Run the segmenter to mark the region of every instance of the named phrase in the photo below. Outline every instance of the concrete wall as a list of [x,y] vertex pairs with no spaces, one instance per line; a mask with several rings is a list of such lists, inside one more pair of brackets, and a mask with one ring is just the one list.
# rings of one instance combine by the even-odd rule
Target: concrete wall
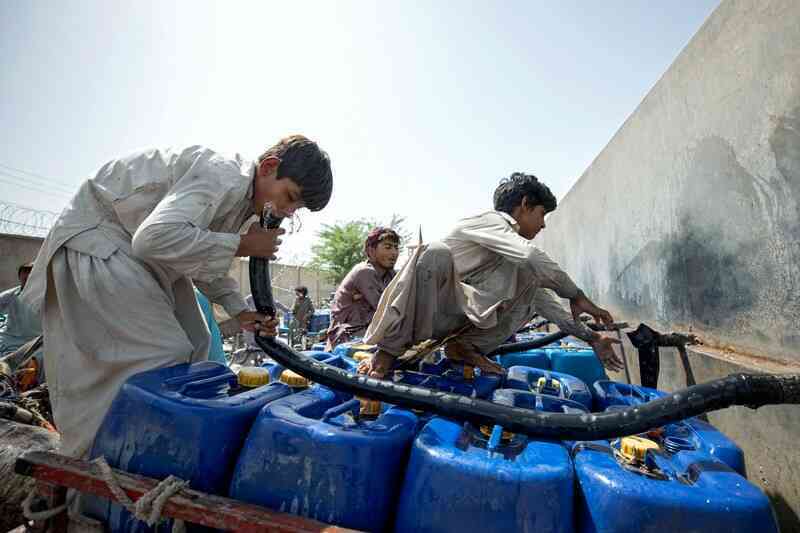
[[540,244],[567,268],[587,291],[607,305],[629,316],[645,317],[671,327],[692,328],[712,343],[800,364],[800,94],[800,3],[796,0],[730,0],[722,3],[551,215]]
[[43,238],[4,234],[0,234],[0,291],[1,291],[19,284],[17,272],[20,265],[34,260],[43,241]]
[[[635,325],[641,320],[663,331],[694,331],[711,346],[690,353],[689,363],[697,383],[741,371],[800,372],[800,22],[800,3],[796,0],[726,0],[720,5],[547,220],[547,227],[537,240],[596,301]],[[800,439],[800,406],[776,406],[753,411],[743,407],[710,414],[710,421],[740,444],[745,451],[750,479],[770,496],[784,531],[800,531],[800,457],[795,450]],[[673,390],[686,386],[686,373],[674,349],[662,350],[660,389]],[[626,351],[635,381],[639,379],[637,359],[629,343]]]
[[[277,263],[271,263],[270,268],[273,284],[273,294],[275,298],[291,309],[295,298],[293,288],[302,284],[308,288],[310,297],[316,307],[320,308],[337,286],[330,282],[320,273],[307,267]],[[230,272],[231,276],[239,282],[241,292],[245,295],[250,294],[249,271],[249,262],[247,258],[234,261]]]

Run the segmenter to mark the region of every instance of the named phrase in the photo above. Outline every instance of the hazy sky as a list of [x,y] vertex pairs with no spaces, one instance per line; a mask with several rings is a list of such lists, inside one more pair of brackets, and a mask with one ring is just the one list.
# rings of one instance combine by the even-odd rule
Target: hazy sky
[[93,175],[103,162],[141,147],[201,144],[254,157],[285,134],[302,133],[318,141],[331,156],[334,168],[334,194],[328,208],[320,213],[303,212],[303,230],[287,239],[282,259],[306,259],[318,224],[364,217],[388,219],[392,212],[407,216],[413,231],[421,224],[425,241],[442,237],[458,218],[491,208],[491,194],[500,178],[518,170],[536,173],[561,199],[719,3],[715,0],[493,2],[417,1],[224,2],[3,0],[0,4],[0,191],[0,200],[59,212],[80,182]]

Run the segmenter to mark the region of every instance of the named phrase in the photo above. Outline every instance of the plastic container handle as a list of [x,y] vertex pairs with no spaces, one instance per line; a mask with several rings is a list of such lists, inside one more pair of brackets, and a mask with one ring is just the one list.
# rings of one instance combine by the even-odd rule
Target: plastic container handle
[[499,425],[494,425],[487,445],[487,450],[492,451],[496,450],[499,446],[502,440],[503,428]]
[[187,396],[191,396],[190,392],[194,392],[200,389],[205,389],[215,385],[219,385],[226,384],[233,387],[237,384],[237,379],[235,375],[229,374],[220,374],[222,375],[195,381],[191,381],[184,384],[178,390],[179,393]]
[[334,417],[338,416],[351,410],[357,418],[360,408],[360,401],[354,398],[343,403],[337,406],[335,406],[325,411],[321,420],[325,422]]

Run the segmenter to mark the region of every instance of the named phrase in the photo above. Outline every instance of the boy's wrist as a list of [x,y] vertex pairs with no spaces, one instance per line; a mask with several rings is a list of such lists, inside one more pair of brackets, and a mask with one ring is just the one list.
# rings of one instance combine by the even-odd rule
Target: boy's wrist
[[249,257],[252,255],[251,251],[252,236],[244,234],[246,235],[239,235],[240,241],[235,254],[236,257]]
[[589,330],[591,333],[589,339],[585,341],[591,344],[597,343],[602,337],[599,333]]
[[576,302],[587,299],[585,294],[582,290],[578,288],[577,291],[573,297],[569,299],[572,302]]

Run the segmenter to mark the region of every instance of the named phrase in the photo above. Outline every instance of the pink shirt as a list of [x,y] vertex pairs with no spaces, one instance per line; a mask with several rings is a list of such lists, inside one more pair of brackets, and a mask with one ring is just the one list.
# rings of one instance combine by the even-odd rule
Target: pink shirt
[[[395,275],[395,270],[386,270],[374,265],[367,260],[356,265],[339,285],[336,291],[331,307],[331,323],[328,338],[332,347],[347,340],[352,336],[363,334],[373,317],[382,293]],[[361,298],[353,300],[354,294],[360,294]]]

